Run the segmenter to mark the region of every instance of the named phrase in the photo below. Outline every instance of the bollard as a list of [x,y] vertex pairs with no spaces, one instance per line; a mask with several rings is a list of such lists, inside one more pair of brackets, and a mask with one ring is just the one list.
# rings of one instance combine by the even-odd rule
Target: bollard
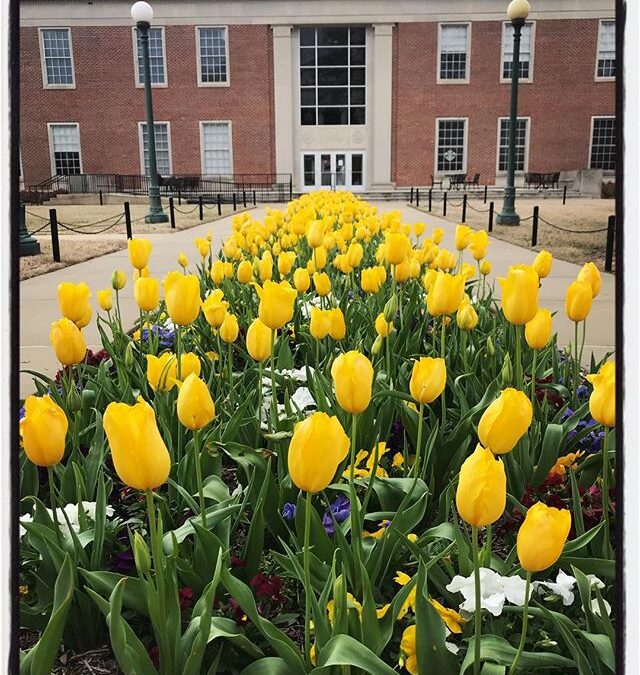
[[416,207],[419,207],[419,188],[416,188]]
[[412,186],[410,190],[410,204],[413,204],[414,192],[414,187]]
[[485,183],[484,190],[484,198],[483,203],[485,203],[486,205],[487,199],[487,186]]
[[533,247],[537,245],[538,232],[539,212],[539,207],[534,205],[533,214],[532,237],[531,246]]
[[236,194],[234,190],[233,195],[233,209],[235,212],[237,207],[236,198]]
[[443,216],[446,216],[447,214],[447,192],[445,191],[443,195]]
[[219,216],[223,215],[222,214],[221,205],[221,196],[219,192],[217,195],[217,211]]
[[615,237],[615,215],[610,215],[608,219],[607,232],[606,252],[605,257],[605,272],[612,272],[613,256]]
[[488,228],[488,232],[492,232],[493,228],[494,212],[494,203],[492,200],[489,205],[489,215]]
[[566,203],[567,187],[567,186],[568,185],[564,185],[563,192],[563,205],[567,204]]
[[467,195],[466,192],[463,196],[462,213],[462,223],[466,223],[467,202]]
[[102,190],[99,190],[99,202],[102,207],[103,204],[103,194]]
[[243,187],[242,194],[243,202],[243,206],[245,209],[247,205],[246,198],[246,192],[244,188]]
[[126,229],[126,236],[128,240],[132,239],[132,228],[130,212],[130,206],[128,201],[124,201],[124,206],[125,221]]
[[55,208],[49,210],[50,218],[50,223],[52,244],[52,248],[53,258],[54,262],[60,262],[59,238],[58,233],[57,213]]
[[175,219],[174,204],[174,198],[169,196],[170,225],[172,229],[176,229]]
[[293,197],[292,196],[292,177],[290,174],[289,183],[289,201],[292,201]]
[[429,189],[428,198],[428,211],[431,212],[432,210],[432,188]]
[[200,221],[202,221],[204,217],[203,210],[203,200],[202,195],[199,195],[198,199],[199,211],[199,217]]
[[256,192],[254,188],[252,195],[252,200],[254,208],[256,205]]
[[178,189],[178,203],[180,207],[181,205],[181,191],[182,190]]

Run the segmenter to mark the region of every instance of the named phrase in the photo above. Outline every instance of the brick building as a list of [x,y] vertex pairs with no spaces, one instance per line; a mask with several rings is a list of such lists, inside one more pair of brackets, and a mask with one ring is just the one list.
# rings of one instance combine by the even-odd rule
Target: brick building
[[[150,45],[158,171],[164,175],[195,175],[292,173],[294,188],[302,190],[336,184],[356,191],[431,184],[431,178],[455,173],[480,174],[482,183],[504,184],[509,106],[512,30],[506,19],[507,0],[165,0],[155,3]],[[21,161],[24,183],[31,186],[57,173],[145,174],[147,168],[144,93],[137,34],[130,17],[130,3],[113,0],[22,0],[20,21]],[[517,181],[526,173],[599,169],[611,176],[615,167],[615,29],[613,0],[532,0],[532,11],[523,30],[517,152]]]

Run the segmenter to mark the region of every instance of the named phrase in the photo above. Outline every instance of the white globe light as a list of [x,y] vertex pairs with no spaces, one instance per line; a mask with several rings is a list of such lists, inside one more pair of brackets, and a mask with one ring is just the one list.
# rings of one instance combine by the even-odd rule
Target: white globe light
[[508,6],[507,11],[508,16],[512,21],[520,19],[524,20],[528,17],[530,10],[530,3],[526,0],[512,0]]
[[139,0],[132,5],[131,10],[131,16],[136,23],[142,22],[151,23],[153,16],[153,10],[150,4],[143,0]]

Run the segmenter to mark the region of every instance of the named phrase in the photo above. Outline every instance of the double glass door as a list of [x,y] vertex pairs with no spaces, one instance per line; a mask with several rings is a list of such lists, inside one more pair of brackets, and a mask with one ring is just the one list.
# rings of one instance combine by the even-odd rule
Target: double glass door
[[304,153],[302,159],[303,179],[302,184],[305,191],[324,189],[360,191],[364,188],[364,156],[362,152],[331,152],[320,152]]

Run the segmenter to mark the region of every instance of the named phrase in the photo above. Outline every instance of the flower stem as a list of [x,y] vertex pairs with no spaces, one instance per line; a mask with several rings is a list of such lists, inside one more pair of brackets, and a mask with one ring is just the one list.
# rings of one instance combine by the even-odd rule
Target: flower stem
[[181,338],[181,326],[176,325],[176,355],[177,361],[176,365],[177,371],[177,379],[181,381],[182,380],[181,367],[181,353],[182,349]]
[[273,328],[271,332],[270,353],[271,386],[271,406],[273,418],[272,423],[277,419],[277,401],[276,397],[275,374],[275,361],[274,354],[275,336],[276,332]]
[[574,354],[575,352],[574,361],[574,373],[573,400],[574,408],[577,403],[577,389],[579,385],[579,370],[578,341],[578,322],[574,322]]
[[360,521],[360,515],[358,507],[357,498],[355,487],[355,465],[356,455],[357,413],[352,413],[350,465],[349,481],[351,506],[350,510],[351,536],[355,567],[353,580],[354,584],[354,592],[359,593],[359,585],[358,581],[361,576],[361,569],[360,542],[362,525]]
[[52,466],[48,466],[47,469],[50,494],[50,502],[52,511],[52,515],[58,543],[62,548],[62,541],[58,519],[57,510],[57,502],[55,492],[55,484]]
[[421,453],[422,447],[423,422],[424,408],[424,404],[421,402],[419,405],[418,415],[419,413],[418,425],[416,449],[416,454],[413,469],[416,479],[420,476]]
[[233,379],[232,358],[233,360],[232,351],[232,344],[230,341],[228,344],[228,371],[230,390],[233,390]]
[[516,370],[515,377],[516,375],[516,384],[518,389],[521,390],[523,389],[523,380],[522,357],[521,332],[519,324],[514,326],[515,332],[515,342],[516,356],[515,360]]
[[311,604],[310,599],[312,591],[311,585],[309,551],[310,541],[311,508],[311,492],[306,492],[305,515],[304,544],[303,558],[305,587],[305,626],[304,630],[305,648],[305,658],[309,666],[311,666],[310,641],[310,632]]
[[511,667],[509,671],[509,675],[513,675],[516,673],[520,658],[523,651],[526,639],[528,620],[528,614],[529,600],[531,581],[531,572],[527,571],[525,591],[525,602],[523,610],[523,615],[522,632],[518,649]]
[[[162,545],[159,539],[156,524],[155,507],[153,501],[153,493],[151,489],[147,489],[145,492],[149,523],[149,527],[155,582],[158,593],[160,617],[164,620],[167,616],[166,609],[164,572],[162,566]],[[162,621],[158,627],[160,634],[158,642],[165,642],[165,625]]]
[[260,440],[261,423],[262,411],[262,403],[263,399],[262,392],[262,362],[258,362],[258,395],[257,418],[257,422],[256,439],[255,444],[257,449]]
[[531,402],[533,411],[535,412],[536,394],[536,377],[537,355],[537,350],[533,349],[533,358],[531,376]]
[[198,430],[194,430],[193,438],[194,442],[194,456],[196,471],[196,476],[198,487],[200,510],[202,522],[202,526],[206,529],[207,526],[206,521],[206,515],[205,502],[203,488],[202,473],[200,451],[200,439]]
[[[445,348],[446,328],[445,319],[446,315],[442,315],[441,340],[441,352],[440,357],[445,360]],[[446,407],[445,390],[443,390],[441,394],[441,401],[442,423],[442,431],[444,432],[446,424]]]
[[475,631],[474,634],[474,675],[479,675],[480,671],[480,665],[481,611],[481,597],[480,574],[478,544],[478,526],[472,526],[472,543],[474,571],[475,603],[474,622]]
[[609,511],[609,455],[608,457],[610,429],[606,425],[604,428],[603,457],[603,469],[601,495],[602,512],[604,523],[604,544],[603,557],[610,557],[610,534]]

